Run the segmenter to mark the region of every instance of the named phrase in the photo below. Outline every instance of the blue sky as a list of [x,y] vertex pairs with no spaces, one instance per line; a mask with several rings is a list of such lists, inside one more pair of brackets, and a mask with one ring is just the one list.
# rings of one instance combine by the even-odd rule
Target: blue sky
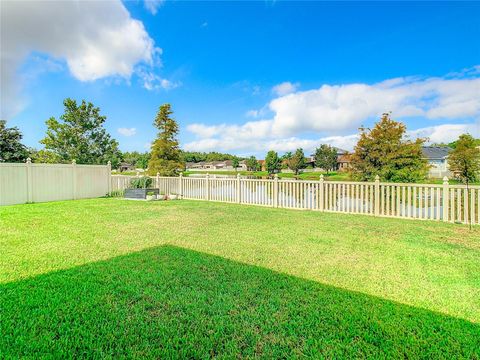
[[428,136],[433,141],[448,141],[467,131],[480,137],[480,3],[386,2],[174,2],[144,1],[90,3],[72,2],[31,4],[2,3],[2,116],[23,131],[25,144],[38,147],[45,130],[44,122],[48,117],[61,115],[63,98],[85,99],[100,107],[107,120],[106,127],[119,142],[122,150],[146,150],[156,133],[152,123],[159,104],[170,102],[181,127],[181,146],[189,150],[233,152],[242,155],[254,154],[262,158],[269,148],[282,152],[301,146],[309,151],[322,142],[351,149],[359,126],[372,124],[383,111],[392,111],[393,117],[406,123],[411,136]]

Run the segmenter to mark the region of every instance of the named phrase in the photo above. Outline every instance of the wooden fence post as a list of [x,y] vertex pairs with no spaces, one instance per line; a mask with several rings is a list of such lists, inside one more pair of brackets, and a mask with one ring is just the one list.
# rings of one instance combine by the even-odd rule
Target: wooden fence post
[[206,175],[206,200],[209,201],[210,199],[210,178],[209,180],[210,176],[208,172]]
[[183,197],[183,172],[180,172],[179,177],[179,194],[178,194],[180,199],[184,198]]
[[160,192],[160,174],[161,173],[157,172],[156,177],[156,186],[159,190]]
[[319,209],[320,211],[324,211],[324,177],[322,173],[320,176],[320,178],[319,195]]
[[448,177],[445,176],[443,179],[443,185],[442,204],[442,219],[445,223],[446,222],[448,221],[448,217],[449,197],[449,184]]
[[33,201],[33,183],[32,185],[33,180],[31,163],[31,159],[29,158],[28,157],[26,161],[27,179],[27,201],[28,203],[32,203]]
[[278,174],[275,174],[274,177],[274,186],[273,197],[274,195],[273,201],[273,205],[276,209],[278,206],[279,191],[279,187],[278,180],[279,182]]
[[240,174],[237,174],[236,185],[236,201],[237,203],[241,203],[241,181]]
[[379,216],[380,212],[380,179],[378,175],[376,175],[375,178],[375,184],[374,203],[374,207],[375,205],[374,212],[375,216]]
[[111,161],[108,161],[107,163],[107,167],[108,175],[107,173],[108,185],[107,183],[108,189],[108,195],[110,195],[112,191],[112,183],[111,166]]
[[76,200],[77,198],[77,168],[76,161],[74,158],[72,161],[72,171],[73,189],[73,199]]

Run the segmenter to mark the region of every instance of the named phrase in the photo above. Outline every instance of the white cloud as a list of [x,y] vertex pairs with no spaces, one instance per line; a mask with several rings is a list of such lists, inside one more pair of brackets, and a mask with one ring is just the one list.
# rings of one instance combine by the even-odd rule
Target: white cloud
[[[207,150],[264,151],[274,148],[278,151],[289,151],[299,147],[313,150],[321,141],[351,151],[358,135],[351,134],[362,124],[373,119],[378,119],[383,112],[392,111],[394,119],[422,118],[433,121],[460,120],[464,123],[468,120],[469,124],[455,124],[433,125],[409,132],[413,136],[429,137],[431,142],[443,142],[452,141],[464,132],[479,133],[479,124],[473,119],[480,119],[480,79],[477,66],[471,69],[465,69],[454,75],[450,74],[442,78],[427,78],[409,77],[389,79],[375,84],[366,84],[324,85],[317,89],[296,92],[273,99],[267,106],[273,113],[273,118],[251,121],[241,124],[223,124],[215,125],[193,124],[186,128],[197,136],[197,140],[185,145],[190,149]],[[297,137],[306,133],[324,135],[314,140],[308,140]],[[253,117],[260,114],[250,110],[246,115]],[[353,135],[336,135],[348,133]]]
[[459,135],[466,133],[470,133],[473,137],[480,137],[480,120],[475,123],[471,124],[445,124],[436,126],[421,128],[416,130],[408,131],[408,134],[413,138],[428,138],[429,143],[448,143],[458,139]]
[[0,1],[1,11],[1,101],[2,107],[0,117],[9,118],[22,108],[24,101],[20,96],[23,86],[18,72],[20,66],[32,52],[46,54],[57,61],[64,61],[73,77],[81,81],[92,81],[106,77],[117,76],[127,79],[131,76],[137,63],[145,63],[153,66],[158,49],[140,21],[133,19],[121,1],[61,1],[55,2],[33,1]]
[[151,14],[156,15],[156,12],[157,14],[159,8],[164,4],[164,0],[144,0],[144,5],[145,7]]
[[272,128],[273,132],[279,135],[291,135],[306,131],[315,132],[346,130],[356,128],[369,118],[378,117],[385,111],[392,111],[395,117],[401,118],[414,117],[424,117],[428,119],[448,119],[478,116],[480,112],[480,78],[456,79],[447,79],[437,78],[423,79],[401,78],[389,80],[371,85],[366,84],[324,85],[318,89],[294,93],[272,100],[269,105],[271,110],[275,113]]
[[353,135],[341,136],[323,137],[316,139],[304,139],[296,137],[272,139],[272,140],[259,141],[255,139],[250,139],[246,138],[238,139],[234,137],[212,138],[201,139],[190,142],[184,145],[185,150],[190,151],[241,151],[245,153],[265,153],[270,150],[274,150],[281,153],[289,151],[293,151],[299,148],[303,148],[306,154],[312,153],[320,144],[327,144],[351,151],[358,139],[358,135]]
[[118,128],[117,131],[120,134],[127,137],[134,136],[136,133],[136,128]]
[[273,87],[272,90],[273,93],[279,96],[282,96],[295,92],[298,88],[300,84],[299,83],[283,82]]
[[179,87],[182,83],[171,81],[167,79],[163,78],[151,71],[142,69],[141,68],[137,70],[137,74],[141,80],[144,88],[148,90],[154,90],[163,89],[167,90]]

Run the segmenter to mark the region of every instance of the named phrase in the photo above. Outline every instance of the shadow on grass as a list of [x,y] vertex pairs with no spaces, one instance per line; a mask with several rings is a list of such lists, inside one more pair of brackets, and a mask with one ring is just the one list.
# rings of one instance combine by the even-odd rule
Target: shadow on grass
[[263,269],[176,247],[164,246],[108,260],[0,286],[0,357],[42,356],[65,357],[115,357],[162,358],[251,357],[282,358],[295,356],[330,357],[473,358],[480,357],[480,326],[463,320],[381,299],[328,286]]

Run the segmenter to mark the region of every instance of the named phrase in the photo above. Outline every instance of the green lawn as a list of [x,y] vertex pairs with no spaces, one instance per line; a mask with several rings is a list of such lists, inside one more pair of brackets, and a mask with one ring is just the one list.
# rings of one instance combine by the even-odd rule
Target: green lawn
[[149,358],[251,358],[323,357],[330,358],[480,358],[480,227],[470,230],[465,226],[440,223],[377,218],[191,201],[139,202],[111,198],[0,207],[0,358],[45,357],[119,358],[124,357]]

